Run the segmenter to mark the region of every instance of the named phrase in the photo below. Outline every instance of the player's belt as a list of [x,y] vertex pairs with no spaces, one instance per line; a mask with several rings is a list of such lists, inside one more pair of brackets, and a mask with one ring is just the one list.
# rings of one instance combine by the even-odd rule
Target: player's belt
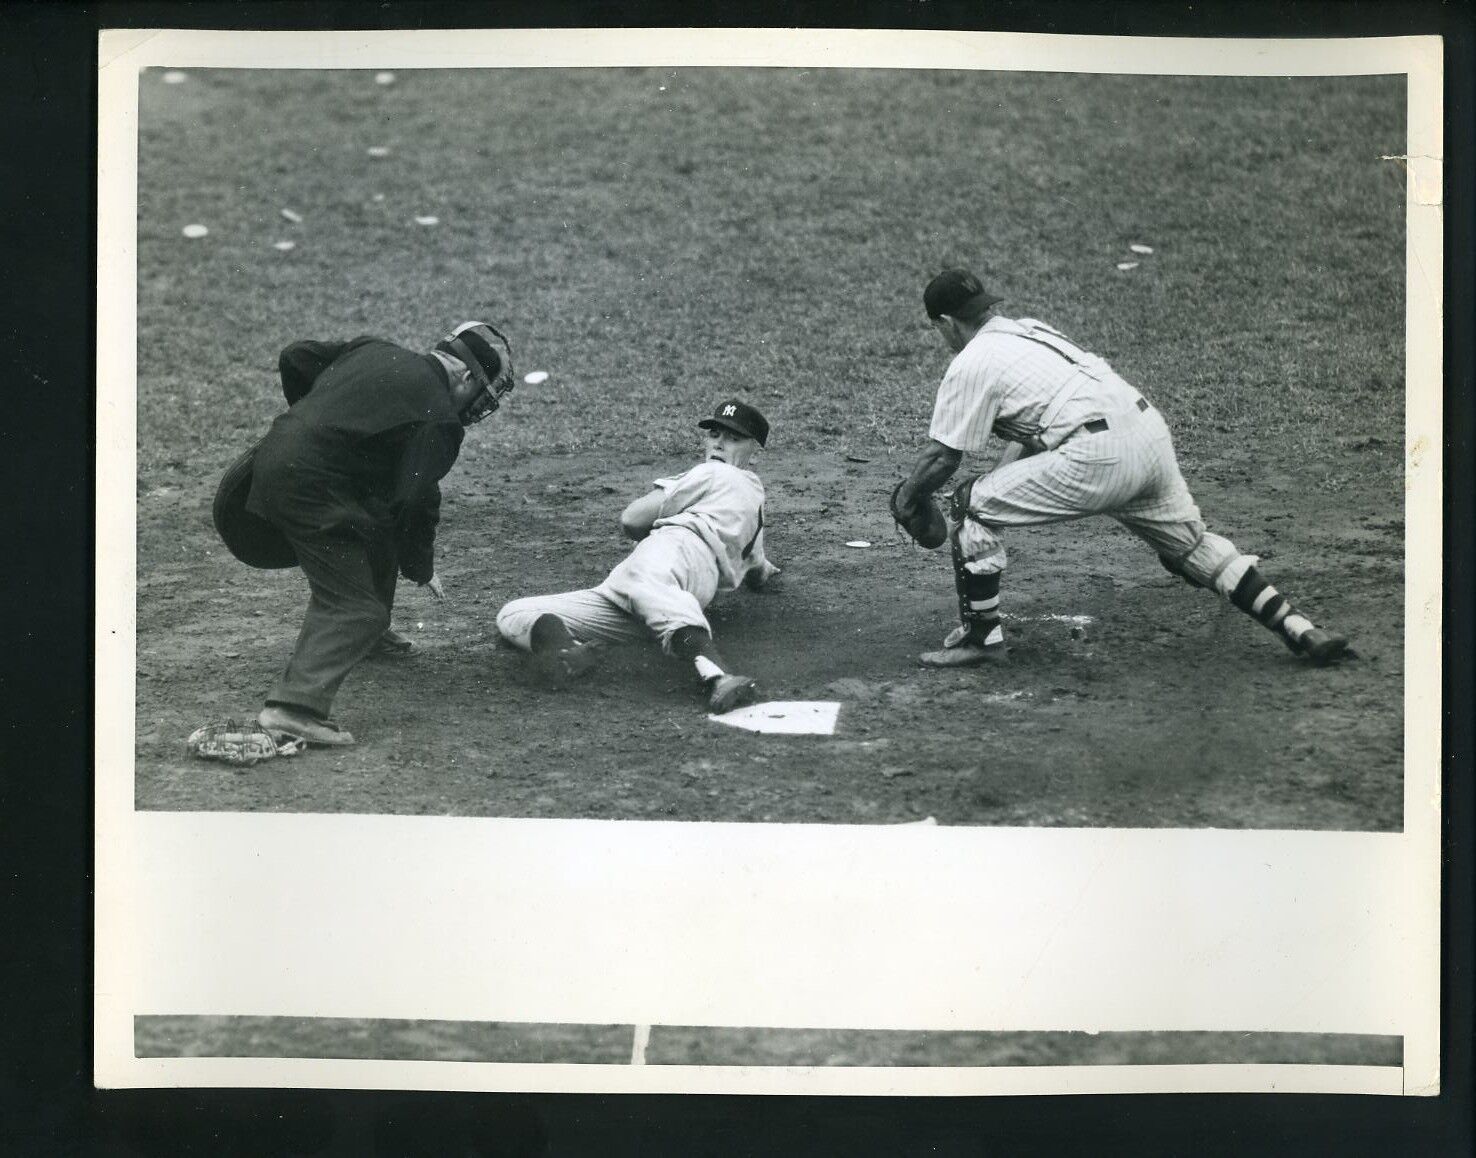
[[[1105,418],[1098,418],[1084,423],[1081,429],[1089,433],[1101,433],[1110,429],[1110,422]],[[1139,398],[1136,404],[1137,410],[1146,412],[1151,406],[1145,399]]]

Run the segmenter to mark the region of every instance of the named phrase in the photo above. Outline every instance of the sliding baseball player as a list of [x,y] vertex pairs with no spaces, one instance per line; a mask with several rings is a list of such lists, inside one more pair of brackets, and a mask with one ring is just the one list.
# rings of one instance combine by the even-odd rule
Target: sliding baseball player
[[655,639],[667,653],[691,664],[707,692],[709,709],[719,715],[750,702],[756,697],[756,680],[730,671],[715,645],[704,609],[720,590],[761,587],[780,571],[764,555],[763,484],[749,466],[757,450],[766,444],[769,426],[758,410],[738,400],[728,400],[698,424],[705,432],[703,461],[682,474],[656,480],[651,491],[630,503],[621,515],[622,532],[639,544],[596,588],[514,600],[500,609],[496,622],[502,637],[532,655],[536,667],[553,683],[560,684],[587,672],[593,663],[595,645]]

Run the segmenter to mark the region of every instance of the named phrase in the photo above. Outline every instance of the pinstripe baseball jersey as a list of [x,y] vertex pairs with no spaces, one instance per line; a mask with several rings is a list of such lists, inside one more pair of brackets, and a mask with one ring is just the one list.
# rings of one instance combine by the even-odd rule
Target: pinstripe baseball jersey
[[1103,359],[1076,346],[1056,330],[1034,319],[998,317],[991,318],[950,362],[937,394],[928,436],[955,450],[975,453],[985,449],[990,434],[1039,450],[1054,448],[1085,422],[1135,406],[1140,394],[1120,378]]

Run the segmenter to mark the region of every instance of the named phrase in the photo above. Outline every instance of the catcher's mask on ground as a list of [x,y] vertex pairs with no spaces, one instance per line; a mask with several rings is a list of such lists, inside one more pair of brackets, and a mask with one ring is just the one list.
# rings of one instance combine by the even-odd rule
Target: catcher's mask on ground
[[499,409],[501,397],[514,389],[514,378],[510,342],[496,327],[484,322],[464,322],[436,344],[435,349],[449,355],[465,365],[473,381],[479,388],[461,414],[463,423],[469,425],[480,421]]

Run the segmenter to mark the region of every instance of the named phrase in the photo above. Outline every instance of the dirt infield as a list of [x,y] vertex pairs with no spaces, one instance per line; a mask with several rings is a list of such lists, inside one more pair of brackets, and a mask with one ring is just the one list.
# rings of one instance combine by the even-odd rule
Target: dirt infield
[[[1389,77],[1326,80],[826,75],[608,70],[561,89],[514,74],[379,85],[356,75],[144,77],[140,147],[137,807],[151,808],[797,822],[1398,830],[1402,822],[1403,572],[1402,185],[1376,157],[1401,152],[1403,90]],[[228,556],[209,526],[215,478],[282,405],[270,368],[287,340],[371,332],[426,346],[443,325],[481,310],[508,325],[523,369],[550,368],[547,387],[520,387],[504,411],[474,431],[444,488],[443,605],[403,585],[395,620],[423,646],[409,661],[365,663],[347,682],[334,712],[362,743],[239,771],[187,758],[183,738],[208,719],[252,716],[292,646],[307,592],[298,572],[253,572]],[[1206,521],[1265,562],[1266,575],[1315,618],[1352,634],[1360,659],[1336,670],[1311,671],[1241,613],[1169,576],[1137,541],[1105,519],[1012,534],[1002,605],[1015,651],[1005,668],[923,672],[914,657],[938,644],[954,618],[949,564],[893,535],[885,497],[919,444],[946,355],[917,306],[925,273],[949,260],[998,262],[1019,305],[1105,355],[1166,414]],[[841,703],[834,737],[756,736],[708,721],[690,675],[647,648],[611,653],[585,683],[549,693],[495,636],[495,609],[510,597],[594,584],[624,551],[615,516],[654,479],[691,461],[695,420],[731,391],[766,409],[776,433],[758,465],[768,487],[769,553],[786,571],[770,592],[720,597],[712,621],[729,657],[773,698]],[[485,114],[494,156],[445,150],[447,103]],[[937,101],[994,111],[982,135],[938,123]],[[1132,272],[1113,266],[1139,240],[1154,244]],[[180,229],[199,219],[211,234],[187,241]]]
[[[160,528],[214,554],[153,570],[141,583],[138,796],[143,807],[561,817],[888,823],[935,817],[940,823],[1386,829],[1399,826],[1401,653],[1397,604],[1401,536],[1397,522],[1350,518],[1343,500],[1294,523],[1281,508],[1230,490],[1201,487],[1201,502],[1293,592],[1337,591],[1308,601],[1316,612],[1355,629],[1361,659],[1336,670],[1309,670],[1242,614],[1170,577],[1130,535],[1104,520],[1020,534],[1006,599],[1015,650],[1007,667],[938,673],[916,667],[915,652],[935,644],[953,620],[952,576],[943,553],[923,553],[892,534],[880,495],[890,467],[773,455],[770,550],[787,568],[772,592],[724,596],[712,619],[736,666],[761,678],[766,699],[835,699],[843,705],[834,737],[756,736],[707,721],[691,674],[650,648],[611,651],[590,679],[557,693],[540,687],[517,652],[498,641],[491,619],[505,597],[589,583],[623,552],[606,488],[635,494],[657,465],[615,473],[601,460],[572,455],[529,463],[507,495],[452,492],[446,508],[446,605],[409,586],[396,618],[424,647],[414,658],[365,664],[347,684],[336,711],[362,743],[241,772],[187,758],[181,738],[223,708],[248,713],[290,648],[306,588],[297,572],[252,573],[209,542],[207,497],[199,488],[143,501],[173,514]],[[503,542],[543,541],[525,556],[477,531],[495,519]],[[1336,549],[1344,564],[1312,565]],[[844,548],[859,536],[873,548]]]

